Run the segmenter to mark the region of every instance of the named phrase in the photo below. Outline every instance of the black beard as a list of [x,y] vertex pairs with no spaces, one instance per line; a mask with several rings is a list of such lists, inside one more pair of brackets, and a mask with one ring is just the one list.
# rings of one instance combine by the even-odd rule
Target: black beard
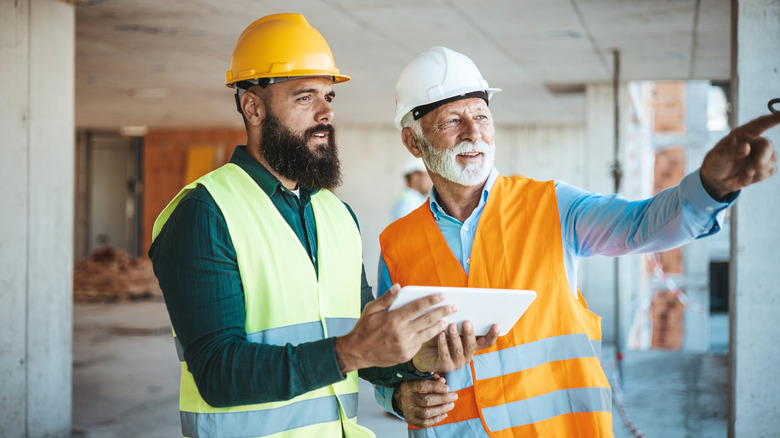
[[[322,189],[333,189],[341,184],[340,164],[337,147],[335,143],[335,134],[333,126],[323,124],[307,129],[300,138],[280,123],[279,119],[269,112],[263,122],[261,130],[260,152],[270,167],[281,176],[297,182],[299,186],[311,190]],[[329,135],[327,145],[319,145],[315,151],[309,150],[308,141],[315,132],[325,132]]]

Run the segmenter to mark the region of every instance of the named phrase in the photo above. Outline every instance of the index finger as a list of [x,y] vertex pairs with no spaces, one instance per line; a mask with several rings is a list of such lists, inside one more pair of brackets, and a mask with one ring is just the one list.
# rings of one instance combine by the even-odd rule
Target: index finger
[[732,134],[736,136],[737,140],[748,141],[756,138],[762,135],[764,132],[780,123],[780,113],[775,113],[766,115],[759,117],[739,126],[732,131]]
[[410,320],[428,309],[444,300],[444,293],[435,293],[415,300],[394,310],[397,314],[402,316],[406,320]]

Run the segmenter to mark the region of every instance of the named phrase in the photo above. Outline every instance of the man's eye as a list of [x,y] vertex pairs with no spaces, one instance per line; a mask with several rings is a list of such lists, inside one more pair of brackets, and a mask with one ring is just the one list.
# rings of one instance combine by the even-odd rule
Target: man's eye
[[304,102],[309,101],[311,99],[310,96],[303,96],[298,99],[298,100]]
[[335,99],[334,98],[333,96],[326,96],[325,100],[330,103],[331,102]]

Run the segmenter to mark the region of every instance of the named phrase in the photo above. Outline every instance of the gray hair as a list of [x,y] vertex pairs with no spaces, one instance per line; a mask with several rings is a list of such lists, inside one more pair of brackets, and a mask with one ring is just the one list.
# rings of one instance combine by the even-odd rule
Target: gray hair
[[401,125],[402,129],[407,127],[411,129],[421,146],[425,147],[429,145],[430,143],[424,135],[423,132],[421,123],[419,119],[415,120],[412,112],[410,111],[403,117],[401,121]]

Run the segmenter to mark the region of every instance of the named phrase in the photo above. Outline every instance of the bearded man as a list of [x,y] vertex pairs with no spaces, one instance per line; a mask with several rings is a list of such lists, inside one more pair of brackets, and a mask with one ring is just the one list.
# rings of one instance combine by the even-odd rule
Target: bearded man
[[380,236],[381,251],[378,290],[390,284],[521,289],[536,290],[537,298],[515,325],[492,346],[478,351],[470,365],[442,374],[441,378],[404,382],[395,387],[377,386],[377,400],[409,422],[411,437],[612,437],[611,391],[599,361],[601,335],[600,318],[589,310],[576,284],[579,259],[595,255],[619,256],[625,254],[666,250],[719,231],[725,210],[734,202],[741,188],[773,176],[779,159],[771,143],[759,135],[780,122],[780,114],[761,117],[735,129],[706,155],[701,168],[685,177],[680,184],[646,200],[630,201],[616,195],[602,196],[560,182],[502,177],[494,166],[494,124],[488,102],[499,89],[490,88],[471,59],[446,47],[434,47],[420,54],[400,74],[396,89],[396,123],[408,152],[423,159],[434,185],[429,202],[388,226]]
[[452,370],[467,362],[477,347],[492,343],[496,338],[451,338],[452,353],[438,359],[429,353],[412,363],[423,342],[440,333],[446,324],[442,319],[455,310],[444,305],[417,319],[413,318],[442,300],[441,296],[424,298],[393,311],[387,311],[398,291],[397,285],[375,302],[365,277],[358,225],[352,211],[329,190],[340,184],[340,170],[333,126],[333,84],[350,80],[333,66],[333,57],[323,37],[299,14],[274,14],[253,22],[238,39],[225,84],[237,89],[236,102],[246,127],[248,145],[236,147],[229,163],[185,187],[161,213],[153,228],[154,240],[149,252],[170,315],[182,368],[180,411],[183,436],[259,437],[266,436],[366,437],[374,434],[356,423],[358,375],[373,382],[393,385],[401,379],[418,379],[431,375],[433,363],[443,363]]

